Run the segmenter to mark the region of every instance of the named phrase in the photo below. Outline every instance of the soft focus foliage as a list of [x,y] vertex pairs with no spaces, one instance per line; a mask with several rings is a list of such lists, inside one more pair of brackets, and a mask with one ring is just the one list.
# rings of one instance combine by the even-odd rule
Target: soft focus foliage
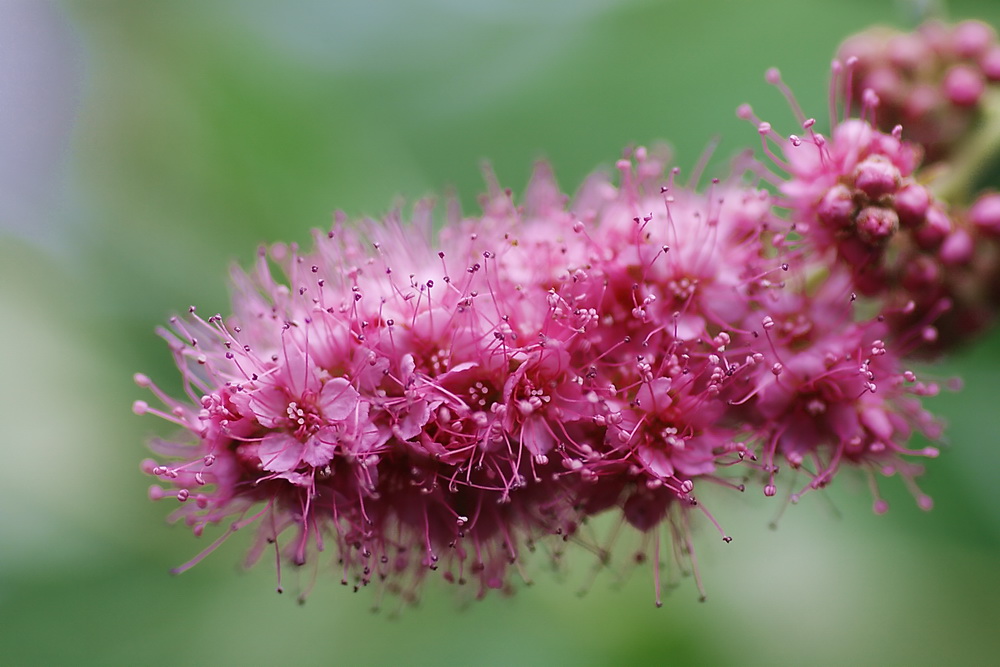
[[[17,16],[41,52],[63,54],[33,79],[57,87],[68,75],[83,94],[53,118],[22,112],[15,122],[45,124],[47,138],[67,132],[63,118],[74,113],[72,149],[51,165],[33,168],[50,200],[44,207],[3,206],[1,299],[9,366],[3,375],[3,556],[0,562],[1,643],[11,664],[175,664],[179,648],[195,662],[393,663],[444,664],[663,662],[706,664],[983,663],[999,649],[992,629],[1000,523],[993,473],[1000,460],[994,446],[996,338],[979,343],[950,368],[967,382],[962,394],[940,396],[930,405],[949,420],[950,445],[923,481],[938,505],[928,515],[915,508],[904,490],[887,488],[891,520],[869,514],[870,498],[861,484],[810,494],[771,531],[763,530],[776,503],[715,512],[735,541],[724,548],[712,530],[697,530],[710,600],[701,606],[686,579],[657,613],[645,565],[620,588],[624,566],[587,577],[593,559],[573,558],[569,584],[534,560],[535,586],[458,611],[449,591],[429,586],[423,603],[394,622],[362,612],[374,599],[332,586],[317,587],[303,610],[273,595],[270,571],[236,574],[230,563],[250,545],[236,537],[217,555],[175,580],[166,574],[200,546],[185,530],[163,528],[161,507],[141,501],[147,481],[132,463],[155,426],[122,410],[139,394],[128,378],[139,367],[157,379],[172,377],[172,361],[150,333],[166,313],[196,302],[201,313],[227,312],[224,288],[228,261],[252,256],[260,241],[306,241],[309,227],[328,227],[333,207],[370,214],[454,185],[467,209],[482,186],[478,162],[489,157],[504,183],[522,189],[535,158],[547,156],[565,189],[631,142],[674,141],[677,165],[693,165],[710,135],[724,134],[717,161],[747,142],[747,128],[732,115],[739,102],[753,101],[758,116],[795,127],[784,103],[761,84],[766,67],[778,65],[806,108],[824,108],[826,65],[842,37],[876,22],[906,22],[894,3],[833,2],[797,3],[432,3],[418,12],[408,3],[286,3],[280,10],[255,3],[6,3],[46,8]],[[952,2],[953,13],[1000,23],[994,3]],[[39,191],[7,184],[0,195],[33,202]],[[285,587],[296,594],[310,583],[286,574]],[[47,211],[44,226],[17,210]],[[748,621],[768,613],[767,632]],[[580,600],[567,594],[579,585],[590,592]],[[593,541],[602,543],[607,526],[597,525]],[[621,542],[621,562],[637,546]]]

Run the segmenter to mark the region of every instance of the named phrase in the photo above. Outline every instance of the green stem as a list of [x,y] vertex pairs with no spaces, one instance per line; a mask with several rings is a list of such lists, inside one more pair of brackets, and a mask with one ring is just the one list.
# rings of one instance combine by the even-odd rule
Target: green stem
[[928,185],[935,197],[953,205],[968,205],[977,193],[973,190],[979,183],[983,170],[996,162],[1000,154],[1000,91],[989,91],[983,101],[983,117],[978,129],[970,135],[940,169],[940,173],[935,175]]

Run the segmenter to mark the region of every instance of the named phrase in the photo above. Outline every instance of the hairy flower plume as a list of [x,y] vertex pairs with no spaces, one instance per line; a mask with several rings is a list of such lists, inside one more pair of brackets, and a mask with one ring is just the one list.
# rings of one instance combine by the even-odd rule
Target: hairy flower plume
[[[868,478],[878,514],[889,508],[879,492],[879,476],[900,476],[924,510],[933,504],[914,482],[937,448],[908,445],[914,432],[936,441],[942,429],[920,402],[939,388],[908,368],[911,357],[946,351],[990,321],[1000,300],[1000,200],[990,191],[961,202],[935,186],[923,163],[933,144],[909,141],[905,127],[883,127],[884,99],[870,86],[856,93],[856,81],[876,77],[872,54],[834,63],[829,133],[803,112],[775,69],[766,78],[786,95],[799,122],[798,134],[781,135],[744,105],[738,114],[756,124],[769,163],[737,163],[736,175],[698,189],[646,148],[629,149],[611,174],[595,173],[572,198],[563,194],[546,164],[538,164],[522,198],[501,187],[489,171],[480,214],[468,216],[449,200],[441,213],[429,200],[376,221],[336,217],[330,230],[316,231],[310,249],[279,244],[261,249],[250,271],[235,270],[232,314],[202,318],[193,307],[162,330],[183,377],[183,397],[171,397],[143,374],[135,379],[161,406],[137,400],[133,409],[171,421],[179,433],[151,443],[156,456],[142,467],[158,479],[149,495],[178,504],[172,515],[199,535],[217,525],[215,541],[178,571],[191,567],[240,529],[256,531],[250,562],[272,549],[279,566],[330,563],[346,586],[374,586],[412,599],[430,572],[484,594],[528,578],[523,557],[541,543],[558,560],[564,541],[583,542],[606,563],[612,545],[597,543],[581,526],[600,513],[642,534],[640,560],[650,557],[658,605],[663,542],[697,575],[690,535],[694,517],[712,523],[726,543],[732,538],[696,498],[705,484],[797,500],[852,467]],[[960,57],[991,67],[993,35],[965,23],[948,39]]]
[[[316,233],[312,252],[279,245],[261,251],[254,271],[235,274],[234,314],[201,319],[193,309],[164,332],[184,376],[187,402],[169,398],[144,376],[136,377],[166,404],[163,413],[139,401],[136,412],[155,411],[188,431],[188,439],[154,445],[166,463],[149,461],[145,468],[171,488],[153,487],[152,496],[181,501],[177,514],[199,534],[211,523],[229,522],[229,533],[256,522],[261,553],[268,543],[297,565],[332,547],[346,582],[359,586],[377,580],[407,591],[429,571],[440,569],[452,581],[476,580],[481,591],[506,586],[508,569],[527,546],[545,535],[572,536],[580,520],[609,507],[622,507],[625,520],[647,531],[667,520],[671,506],[692,507],[694,479],[714,475],[719,459],[734,457],[733,428],[716,424],[726,405],[719,398],[719,325],[751,307],[750,289],[767,273],[754,228],[768,212],[764,193],[734,191],[735,201],[753,204],[728,211],[719,196],[665,195],[652,183],[663,169],[639,150],[636,169],[623,160],[623,186],[593,178],[579,195],[579,216],[569,212],[547,168],[540,166],[520,207],[491,180],[482,216],[463,219],[452,206],[440,234],[431,233],[431,204],[418,204],[406,225],[395,213],[383,222],[352,226],[340,219],[328,233]],[[715,267],[738,257],[739,268],[720,273]]]

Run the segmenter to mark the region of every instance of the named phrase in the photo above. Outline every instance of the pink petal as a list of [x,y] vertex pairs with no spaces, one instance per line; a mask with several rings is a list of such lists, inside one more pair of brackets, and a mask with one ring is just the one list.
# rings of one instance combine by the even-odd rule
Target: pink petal
[[646,384],[642,385],[638,391],[636,397],[644,411],[655,413],[661,412],[671,405],[673,401],[668,393],[671,386],[671,379],[666,377],[656,378]]
[[684,448],[679,451],[675,448],[672,453],[671,458],[673,464],[678,471],[687,476],[706,475],[715,471],[715,457],[712,453],[712,445],[715,439],[704,435],[686,439]]
[[858,414],[853,406],[837,403],[828,407],[826,423],[841,442],[847,442],[857,435],[861,435],[861,426]]
[[361,396],[345,378],[333,378],[324,385],[319,398],[318,404],[324,417],[329,420],[340,421],[344,420],[356,410]]
[[255,391],[250,395],[248,403],[249,407],[260,424],[268,428],[275,428],[287,418],[287,411],[289,403],[288,395],[281,389],[274,387],[265,387]]
[[312,476],[292,471],[287,471],[276,475],[276,478],[284,479],[296,486],[305,487],[309,487],[313,485],[314,481]]
[[422,401],[416,401],[408,406],[408,409],[405,415],[398,423],[395,430],[398,438],[402,440],[409,440],[415,437],[422,431],[423,427],[428,421],[430,417],[430,411],[426,402]]
[[303,444],[294,437],[281,433],[271,433],[264,437],[258,449],[258,454],[264,470],[275,472],[285,472],[293,469],[299,464],[303,451]]
[[521,443],[533,456],[537,456],[547,454],[554,446],[555,440],[549,430],[543,417],[529,417],[522,426],[520,438]]
[[414,372],[416,366],[414,358],[412,354],[407,353],[402,358],[400,362],[400,372],[401,378],[404,384],[408,381]]
[[370,452],[377,449],[386,443],[392,436],[391,430],[385,427],[381,427],[370,422],[366,422],[360,425],[360,432],[357,438],[354,450],[356,453],[363,452]]
[[862,409],[861,414],[861,421],[864,426],[879,439],[886,440],[891,440],[893,435],[893,427],[887,414],[885,409],[881,407],[867,407]]
[[319,386],[319,373],[308,353],[303,351],[307,349],[304,329],[293,327],[284,346],[284,362],[275,375],[276,380],[289,388],[293,395],[299,396],[316,391]]
[[647,447],[639,447],[637,452],[639,456],[654,473],[659,476],[665,478],[673,477],[675,473],[674,467],[670,459],[664,452]]
[[315,434],[306,442],[302,456],[302,461],[314,467],[319,467],[324,466],[330,462],[334,456],[336,451],[336,445],[338,441],[336,429],[331,427],[326,427]]

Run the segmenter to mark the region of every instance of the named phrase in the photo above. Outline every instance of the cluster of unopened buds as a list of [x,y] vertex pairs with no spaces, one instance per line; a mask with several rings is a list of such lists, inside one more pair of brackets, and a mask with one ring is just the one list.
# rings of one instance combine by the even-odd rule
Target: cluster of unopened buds
[[[135,378],[162,406],[136,401],[134,412],[155,414],[179,426],[180,436],[151,443],[157,456],[142,468],[157,479],[150,496],[176,504],[173,516],[201,535],[217,525],[215,540],[184,571],[244,527],[256,531],[250,562],[272,549],[278,562],[334,568],[344,584],[412,595],[430,572],[477,590],[509,589],[536,543],[588,542],[581,526],[601,513],[642,533],[642,554],[651,560],[659,605],[661,561],[671,552],[691,569],[691,522],[713,523],[726,542],[730,537],[696,498],[706,484],[797,500],[848,468],[867,478],[878,514],[889,508],[878,492],[881,477],[900,477],[924,510],[932,505],[914,481],[938,449],[908,445],[915,432],[936,441],[941,427],[920,403],[939,386],[916,375],[908,364],[949,352],[992,321],[1000,304],[1000,195],[968,182],[984,170],[982,144],[1000,71],[1000,46],[992,29],[976,21],[956,25],[928,24],[913,33],[869,32],[847,41],[833,66],[828,133],[802,111],[775,69],[765,77],[786,95],[799,122],[794,134],[781,133],[744,106],[737,113],[756,125],[766,157],[738,162],[734,174],[697,190],[645,148],[629,149],[611,176],[596,173],[570,198],[562,194],[546,165],[538,165],[522,199],[501,188],[489,173],[481,214],[467,218],[451,203],[437,232],[432,203],[417,203],[405,222],[398,211],[380,222],[336,220],[331,230],[316,233],[311,251],[281,244],[261,249],[254,269],[236,273],[233,315],[202,317],[192,308],[163,331],[183,376],[184,397],[174,399],[142,374]],[[590,544],[605,561],[611,545]]]

